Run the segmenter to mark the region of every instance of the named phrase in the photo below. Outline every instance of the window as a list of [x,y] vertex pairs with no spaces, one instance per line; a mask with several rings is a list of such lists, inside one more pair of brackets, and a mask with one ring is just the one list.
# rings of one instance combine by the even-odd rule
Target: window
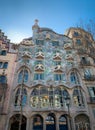
[[95,99],[95,87],[88,87],[88,92],[89,90],[90,97],[94,97]]
[[59,46],[59,41],[52,41],[52,46]]
[[73,52],[69,50],[66,51],[67,54],[71,54]]
[[61,75],[63,74],[54,74],[54,80],[57,81],[61,81],[63,76]]
[[7,79],[6,80],[6,76],[2,75],[0,77],[0,83],[6,83]]
[[6,50],[2,50],[1,53],[1,55],[5,56],[7,54]]
[[79,33],[75,31],[74,32],[73,36],[79,36]]
[[77,106],[83,106],[84,105],[82,92],[81,91],[79,88],[75,88],[73,92],[73,96],[74,104]]
[[0,68],[2,68],[3,62],[0,62]]
[[4,69],[7,69],[8,65],[8,62],[5,62],[3,66]]
[[38,98],[39,94],[39,91],[37,89],[33,89],[32,93],[31,91],[30,101],[30,105],[33,107],[37,107],[39,103],[38,104],[39,100],[39,96]]
[[28,71],[26,70],[21,70],[19,74],[18,75],[18,83],[21,83],[23,80],[24,77],[24,82],[27,82],[28,80]]
[[37,87],[32,90],[30,98],[30,103],[31,107],[42,108],[47,108],[49,107],[54,108],[52,107],[57,108],[62,108],[60,107],[64,108],[63,107],[67,108],[66,103],[66,97],[70,97],[68,92],[62,88],[56,88],[50,87],[48,88],[40,85],[40,86]]
[[34,76],[34,80],[44,80],[44,74],[42,73],[35,73]]
[[81,44],[81,40],[80,39],[76,39],[76,42],[79,46]]
[[[21,106],[19,105],[25,106],[27,101],[27,92],[25,88],[22,90],[22,94],[21,91],[21,89],[19,87],[18,89],[15,96],[15,106]],[[22,100],[21,98],[22,96]]]
[[36,40],[36,45],[44,45],[44,40]]
[[3,69],[1,68],[6,69],[7,69],[8,66],[8,62],[3,62],[5,63],[1,62],[0,63],[0,68]]
[[61,65],[61,61],[54,61],[54,65]]
[[71,72],[70,77],[70,81],[75,84],[79,84],[79,80],[78,75],[76,72]]
[[43,64],[43,61],[41,60],[36,60],[35,63],[35,65],[39,64]]
[[91,76],[91,69],[86,68],[84,71],[84,73],[85,77],[89,79]]

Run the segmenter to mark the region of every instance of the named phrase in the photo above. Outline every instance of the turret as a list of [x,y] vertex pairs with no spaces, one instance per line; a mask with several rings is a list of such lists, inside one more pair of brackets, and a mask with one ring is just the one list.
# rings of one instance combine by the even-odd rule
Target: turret
[[33,34],[33,38],[36,38],[39,27],[38,24],[38,20],[36,18],[34,25],[32,26]]

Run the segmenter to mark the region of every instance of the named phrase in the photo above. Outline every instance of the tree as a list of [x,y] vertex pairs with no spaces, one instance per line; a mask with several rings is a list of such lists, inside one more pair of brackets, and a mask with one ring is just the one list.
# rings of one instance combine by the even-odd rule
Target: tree
[[77,25],[78,28],[81,28],[90,33],[91,33],[92,37],[93,35],[94,41],[95,39],[95,21],[93,19],[89,19],[86,23],[81,19],[80,19],[78,24]]

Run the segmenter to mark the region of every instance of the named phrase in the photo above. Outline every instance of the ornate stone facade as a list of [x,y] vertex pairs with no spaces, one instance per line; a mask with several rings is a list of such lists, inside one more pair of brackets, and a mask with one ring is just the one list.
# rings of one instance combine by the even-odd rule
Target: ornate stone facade
[[38,24],[38,20],[36,20],[32,28],[33,32],[33,36],[29,38],[25,39],[18,45],[14,45],[10,47],[11,52],[15,51],[16,56],[15,63],[16,67],[14,68],[15,72],[12,87],[10,94],[12,98],[10,98],[10,102],[8,112],[6,116],[7,118],[5,128],[5,130],[19,130],[20,125],[18,121],[21,121],[21,130],[64,130],[94,130],[95,128],[94,121],[95,123],[95,60],[94,49],[95,45],[92,35],[79,28],[71,28],[67,31],[65,35],[55,33],[54,31],[48,28],[41,28]]

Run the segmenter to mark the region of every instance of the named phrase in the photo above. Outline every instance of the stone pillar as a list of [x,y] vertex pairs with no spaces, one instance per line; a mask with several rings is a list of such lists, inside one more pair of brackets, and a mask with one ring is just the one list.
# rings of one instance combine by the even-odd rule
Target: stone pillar
[[46,130],[46,120],[45,122],[46,118],[47,117],[43,117],[43,130]]
[[67,120],[68,130],[71,130],[70,125],[70,119],[67,115]]
[[72,126],[72,130],[75,130],[75,122],[73,117],[71,121]]
[[[33,119],[34,118],[30,119],[29,124],[29,130],[33,130]],[[28,129],[27,128],[27,130],[28,130]]]
[[57,116],[56,119],[55,124],[56,122],[56,130],[59,130],[59,116]]
[[30,126],[29,127],[30,123],[31,125],[30,118],[27,118],[26,130],[29,130]]

